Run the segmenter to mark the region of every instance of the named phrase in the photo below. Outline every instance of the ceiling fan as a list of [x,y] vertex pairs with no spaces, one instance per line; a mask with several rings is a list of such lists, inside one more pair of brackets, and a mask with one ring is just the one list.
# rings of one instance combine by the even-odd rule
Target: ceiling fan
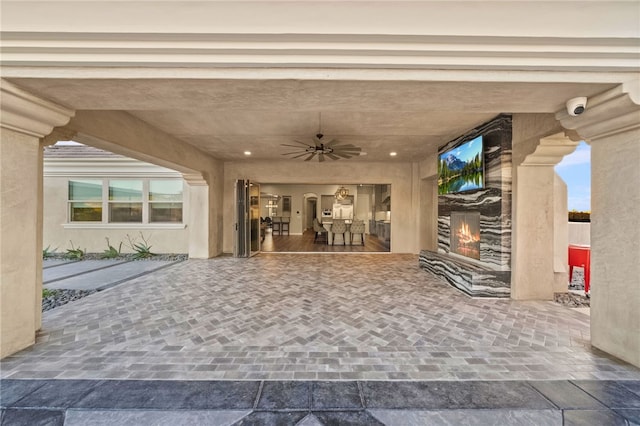
[[361,148],[351,144],[340,144],[334,139],[326,143],[322,140],[324,136],[321,132],[315,135],[313,146],[309,144],[295,140],[293,141],[300,145],[284,144],[280,145],[298,149],[281,155],[291,155],[293,159],[305,156],[304,161],[309,161],[317,156],[320,163],[325,161],[325,156],[333,160],[338,160],[342,158],[346,159],[360,155]]
[[282,144],[280,145],[297,149],[293,151],[284,153],[281,155],[291,155],[293,159],[305,156],[304,161],[309,161],[317,156],[320,163],[325,161],[325,156],[333,160],[338,160],[342,158],[348,159],[354,156],[358,156],[362,152],[361,148],[351,144],[338,144],[337,140],[333,139],[325,143],[323,140],[321,111],[319,114],[319,129],[313,140],[313,145],[296,140],[293,141],[300,145]]

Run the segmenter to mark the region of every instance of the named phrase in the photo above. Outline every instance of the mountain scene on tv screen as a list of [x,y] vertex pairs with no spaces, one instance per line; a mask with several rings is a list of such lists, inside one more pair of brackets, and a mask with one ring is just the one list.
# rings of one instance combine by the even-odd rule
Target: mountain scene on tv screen
[[446,152],[439,156],[438,171],[438,193],[443,194],[467,191],[483,188],[483,171],[482,140],[481,136]]

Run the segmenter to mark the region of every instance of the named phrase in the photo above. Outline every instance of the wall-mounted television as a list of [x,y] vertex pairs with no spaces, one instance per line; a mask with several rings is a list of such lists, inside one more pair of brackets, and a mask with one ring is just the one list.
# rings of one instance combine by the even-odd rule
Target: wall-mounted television
[[484,170],[483,137],[481,135],[446,151],[439,155],[438,168],[438,195],[469,191],[480,189],[484,187]]

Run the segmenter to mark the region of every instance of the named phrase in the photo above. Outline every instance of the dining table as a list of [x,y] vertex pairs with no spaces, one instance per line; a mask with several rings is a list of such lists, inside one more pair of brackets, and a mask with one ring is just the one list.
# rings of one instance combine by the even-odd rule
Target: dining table
[[[326,229],[328,233],[327,240],[327,245],[332,245],[333,235],[331,228],[333,223],[333,219],[326,219],[322,221],[322,226]],[[346,219],[345,222],[347,229],[344,235],[344,241],[345,245],[350,245],[350,229],[352,222],[350,219]]]

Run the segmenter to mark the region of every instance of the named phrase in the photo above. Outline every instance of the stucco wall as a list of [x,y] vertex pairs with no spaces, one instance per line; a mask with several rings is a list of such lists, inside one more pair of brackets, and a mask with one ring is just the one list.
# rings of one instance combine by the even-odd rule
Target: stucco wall
[[[562,181],[558,179],[554,169],[555,163],[560,161],[565,150],[571,150],[572,144],[568,143],[558,152],[561,142],[553,148],[543,148],[540,140],[563,132],[560,124],[552,114],[513,114],[513,143],[512,148],[513,170],[513,206],[512,275],[511,294],[513,299],[533,299],[552,300],[554,291],[559,291],[560,285],[566,290],[566,249],[567,245],[566,208],[566,187]],[[522,165],[529,156],[536,156],[535,164]],[[546,149],[550,150],[551,154],[547,153]]]
[[[44,199],[43,248],[49,247],[52,251],[63,252],[72,247],[70,241],[77,247],[90,252],[102,252],[108,247],[105,238],[109,238],[111,245],[117,248],[120,242],[124,242],[122,246],[122,252],[133,252],[126,244],[126,238],[127,234],[140,241],[139,232],[140,230],[151,246],[153,253],[188,253],[188,235],[187,226],[180,229],[160,229],[144,225],[123,228],[115,224],[105,224],[101,229],[72,229],[63,227],[67,222],[68,177],[44,177]],[[185,187],[185,198],[183,202],[183,217],[185,221],[189,217],[187,192]]]
[[568,240],[569,244],[586,245],[590,245],[591,241],[590,239],[591,233],[591,223],[568,222]]
[[[414,164],[405,162],[373,163],[362,164],[341,160],[336,162],[322,163],[295,161],[265,162],[248,162],[244,163],[232,162],[225,163],[224,184],[224,231],[223,252],[228,253],[233,252],[234,225],[234,183],[236,179],[249,179],[259,183],[304,184],[355,184],[359,183],[376,184],[391,183],[391,251],[397,253],[418,253],[417,222],[419,202],[413,195]],[[294,204],[292,208],[292,215],[302,207]]]

